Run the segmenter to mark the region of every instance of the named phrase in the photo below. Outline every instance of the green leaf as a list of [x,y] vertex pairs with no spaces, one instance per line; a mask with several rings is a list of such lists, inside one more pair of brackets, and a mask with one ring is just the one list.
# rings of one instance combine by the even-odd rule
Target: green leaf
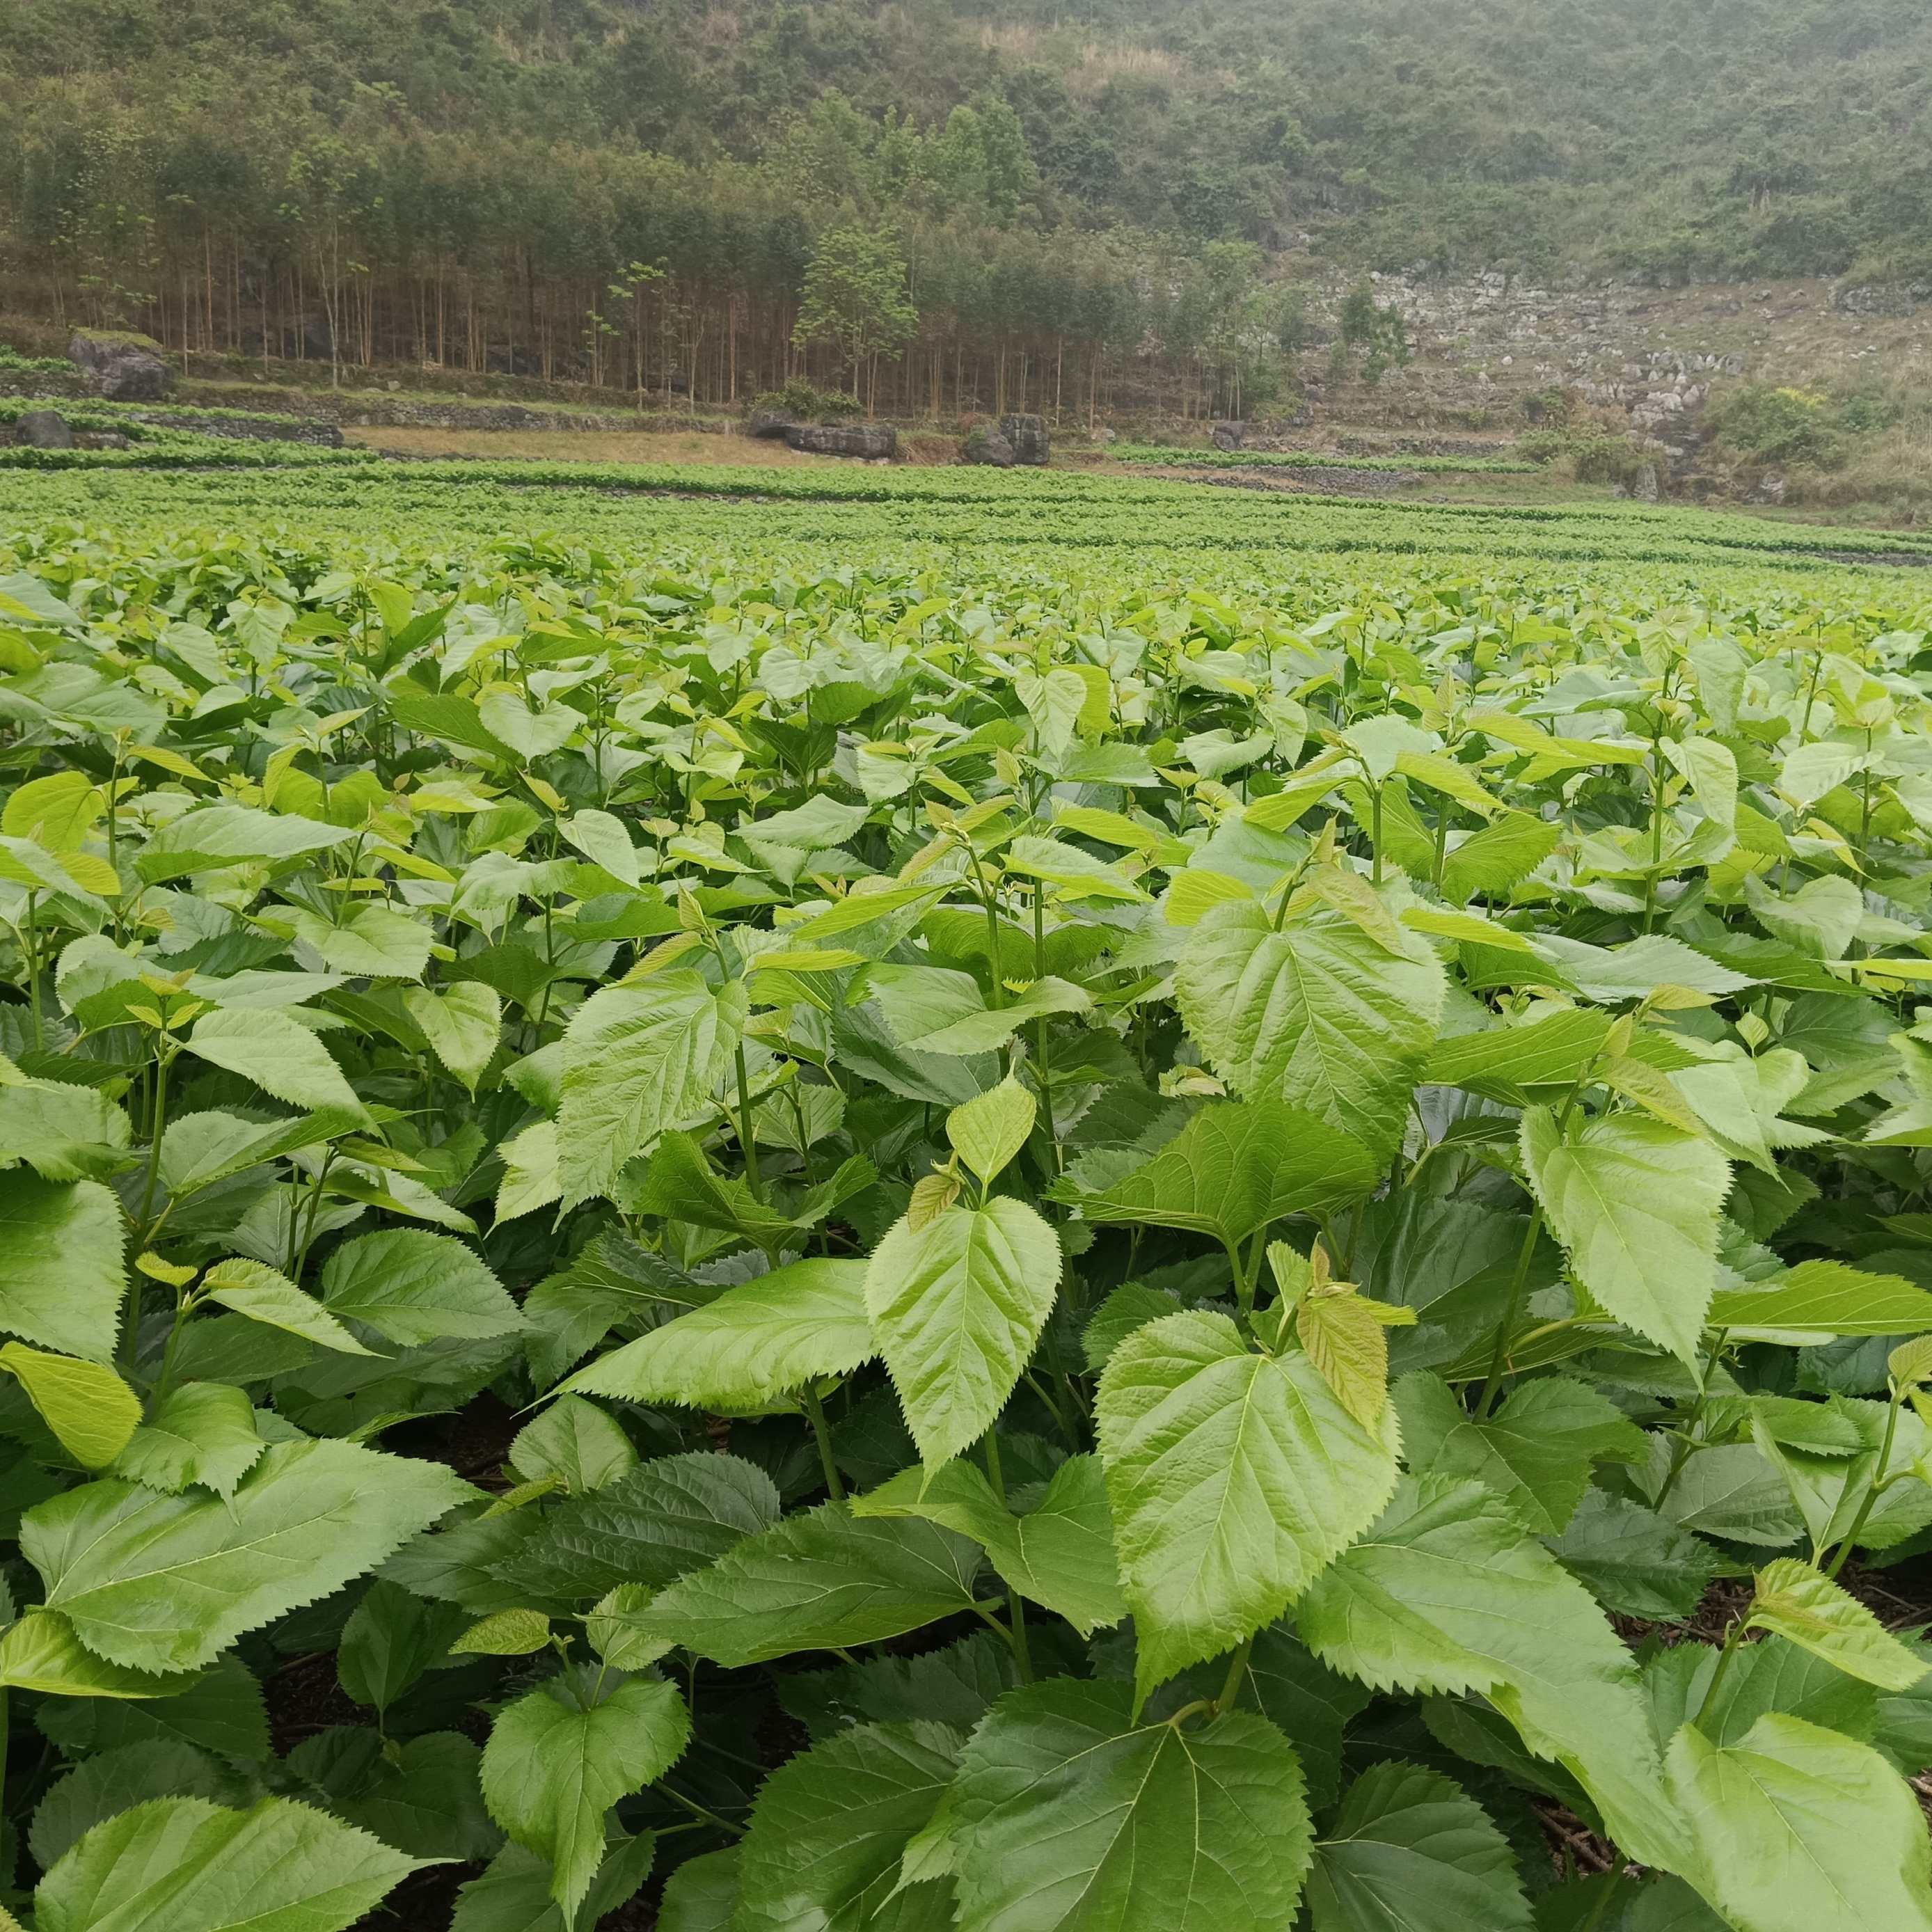
[[1714,1285],[1718,1215],[1731,1186],[1730,1164],[1711,1144],[1657,1120],[1630,1114],[1600,1116],[1564,1136],[1550,1110],[1537,1106],[1524,1114],[1521,1142],[1526,1167],[1553,1231],[1567,1250],[1576,1279],[1612,1316],[1690,1364],[1697,1360],[1700,1334]]
[[1757,1287],[1719,1288],[1713,1295],[1706,1325],[1734,1330],[1742,1339],[1787,1340],[1794,1334],[1829,1336],[1892,1336],[1932,1331],[1932,1295],[1899,1276],[1870,1274],[1830,1259],[1802,1262],[1773,1281]]
[[200,1492],[163,1496],[138,1484],[111,1479],[85,1484],[38,1505],[22,1520],[20,1549],[46,1582],[48,1607],[62,1610],[87,1647],[114,1662],[158,1672],[203,1665],[240,1634],[332,1591],[379,1562],[406,1538],[472,1492],[442,1466],[386,1456],[338,1441],[274,1442],[226,1502]]
[[135,858],[135,869],[143,880],[152,884],[199,872],[212,870],[244,862],[266,860],[277,863],[350,842],[361,836],[355,829],[328,825],[292,814],[274,814],[230,804],[214,804],[185,812],[159,830]]
[[355,1702],[374,1707],[380,1716],[403,1696],[445,1652],[468,1618],[453,1605],[428,1603],[391,1581],[379,1578],[369,1586],[344,1625],[337,1658],[338,1676],[343,1689]]
[[1774,1632],[1857,1678],[1894,1694],[1910,1690],[1927,1675],[1924,1660],[1886,1630],[1871,1611],[1810,1565],[1794,1558],[1778,1558],[1757,1573],[1750,1616],[1750,1624]]
[[136,1432],[142,1414],[140,1400],[115,1372],[100,1364],[70,1356],[46,1354],[12,1341],[0,1346],[0,1366],[11,1373],[25,1389],[36,1411],[76,1462],[89,1470],[104,1468],[120,1456]]
[[436,989],[413,986],[402,992],[403,1006],[418,1025],[446,1070],[472,1094],[496,1053],[502,1031],[502,1001],[496,989],[473,980]]
[[392,1341],[409,1346],[448,1336],[479,1340],[521,1330],[526,1324],[494,1275],[464,1243],[452,1237],[410,1229],[389,1229],[344,1243],[332,1253],[322,1273],[323,1304],[328,1312],[340,1320],[364,1322]]
[[[656,1847],[656,1834],[645,1831],[608,1849],[574,1919],[568,1919],[550,1898],[552,1869],[549,1862],[512,1841],[504,1845],[482,1876],[460,1887],[448,1932],[572,1932],[596,1925],[628,1903],[649,1876]],[[674,1886],[683,1874],[701,1860],[691,1861],[673,1874],[670,1883]],[[718,1931],[728,1927],[729,1910]],[[669,1923],[661,1914],[659,1926]]]
[[667,1882],[658,1912],[657,1932],[730,1932],[736,1910],[740,1849],[734,1844],[722,1850],[702,1854],[680,1866]]
[[734,981],[716,991],[695,972],[670,970],[637,983],[606,987],[590,997],[572,1018],[566,1035],[562,1106],[558,1122],[559,1172],[566,1208],[610,1190],[622,1166],[635,1154],[647,1150],[662,1133],[706,1112],[713,1089],[730,1071],[749,1009],[742,983]]
[[182,1796],[140,1804],[92,1828],[42,1880],[35,1893],[37,1923],[46,1932],[342,1932],[421,1863],[310,1807],[278,1798],[264,1798],[246,1811],[229,1810],[200,1798]]
[[115,1195],[97,1181],[52,1183],[17,1169],[0,1173],[0,1328],[46,1348],[104,1364],[112,1358],[120,1306],[126,1286],[122,1255],[127,1239],[122,1211]]
[[31,1610],[0,1635],[0,1685],[67,1697],[132,1699],[172,1698],[194,1682],[194,1679],[133,1670],[110,1663],[82,1647],[68,1619],[57,1612]]
[[846,1504],[832,1502],[747,1539],[708,1569],[693,1572],[661,1593],[640,1620],[652,1634],[730,1667],[740,1666],[802,1651],[841,1648],[884,1640],[970,1609],[980,1552],[972,1542],[935,1525],[912,1520],[855,1520]]
[[735,1924],[738,1932],[856,1932],[868,1925],[896,1886],[906,1844],[929,1820],[952,1780],[961,1743],[959,1735],[942,1724],[921,1723],[858,1726],[791,1759],[766,1778],[759,1792],[741,1847]]
[[585,1618],[586,1637],[592,1648],[612,1667],[629,1671],[638,1670],[657,1660],[669,1646],[642,1628],[642,1616],[656,1594],[649,1586],[635,1583],[620,1584],[598,1602]]
[[1635,1502],[1594,1487],[1586,1489],[1574,1514],[1560,1535],[1544,1538],[1545,1546],[1612,1613],[1664,1622],[1677,1622],[1690,1616],[1724,1564],[1715,1551],[1695,1536]]
[[[344,1771],[360,1766],[362,1750],[372,1759],[348,1790],[331,1789],[329,1808],[334,1815],[417,1858],[467,1861],[488,1856],[502,1846],[502,1835],[488,1816],[479,1786],[481,1750],[468,1737],[450,1732],[433,1732],[392,1742],[388,1754],[374,1732],[356,1730],[347,1734],[362,1750],[344,1754]],[[306,1752],[298,1745],[286,1760],[293,1769]],[[308,1742],[320,1745],[343,1735],[337,1731]]]
[[215,1008],[200,1016],[188,1043],[190,1051],[208,1063],[239,1075],[275,1098],[308,1109],[344,1113],[365,1124],[370,1116],[317,1034],[280,1011],[272,1008]]
[[[186,1686],[140,1702],[72,1691],[43,1702],[35,1718],[39,1728],[69,1756],[79,1756],[134,1742],[157,1740],[188,1742],[226,1757],[254,1762],[271,1756],[270,1733],[261,1682],[232,1652],[201,1675],[164,1679],[167,1684]],[[70,1633],[65,1640],[76,1656],[90,1656]],[[112,1668],[94,1658],[94,1668],[103,1671]]]
[[1612,1023],[1610,1016],[1586,1009],[1555,1013],[1526,1024],[1501,1026],[1448,1038],[1436,1045],[1426,1064],[1423,1078],[1430,1084],[1457,1086],[1509,1106],[1528,1106],[1535,1088],[1571,1085],[1600,1052]]
[[1737,1932],[1922,1932],[1932,1924],[1932,1850],[1915,1795],[1873,1750],[1840,1734],[1775,1712],[1762,1717],[1737,1744],[1720,1747],[1688,1724],[1672,1739],[1666,1760],[1670,1798],[1683,1812],[1696,1848],[1696,1869],[1688,1872]]
[[277,1271],[259,1262],[230,1257],[216,1264],[204,1276],[200,1287],[208,1298],[250,1319],[272,1326],[338,1352],[367,1356],[376,1355],[321,1305]]
[[1054,1230],[1033,1208],[1010,1196],[996,1196],[976,1210],[956,1204],[917,1230],[904,1217],[891,1228],[870,1258],[865,1281],[866,1303],[873,1330],[922,1458],[934,1466],[947,1460],[984,1434],[1006,1405],[1052,1309],[1061,1270],[1061,1251]]
[[1104,1927],[1110,1932],[1268,1932],[1291,1924],[1310,1854],[1310,1835],[1300,1771],[1288,1741],[1266,1720],[1237,1711],[1192,1731],[1164,1724],[1134,1728],[1128,1686],[1058,1678],[1024,1688],[1004,1698],[966,1745],[954,1790],[956,1862],[962,1924],[978,1932],[1069,1932]]
[[522,1483],[532,1483],[554,1478],[568,1494],[581,1495],[618,1479],[638,1465],[637,1451],[619,1424],[603,1410],[577,1397],[566,1395],[555,1402],[518,1433],[511,1445],[508,1466]]
[[1563,836],[1562,825],[1511,812],[1470,836],[1448,855],[1441,879],[1444,896],[1458,905],[1466,904],[1476,894],[1502,895],[1540,865],[1554,850]]
[[434,935],[428,925],[385,906],[367,904],[350,910],[339,922],[309,911],[296,911],[293,919],[296,939],[314,950],[331,969],[350,976],[419,980],[428,963]]
[[551,1628],[548,1616],[532,1610],[513,1609],[497,1612],[476,1622],[448,1645],[452,1655],[526,1656],[543,1649],[550,1642]]
[[1115,1349],[1102,1377],[1096,1418],[1127,1602],[1135,1616],[1142,1695],[1186,1665],[1222,1654],[1280,1615],[1331,1558],[1376,1519],[1396,1483],[1391,1436],[1364,1428],[1304,1354],[1272,1358],[1250,1351],[1232,1322],[1220,1314],[1186,1312],[1139,1328]]
[[50,1869],[89,1829],[136,1805],[154,1799],[182,1796],[223,1802],[236,1796],[238,1780],[205,1752],[181,1741],[155,1739],[122,1747],[88,1757],[53,1784],[36,1808],[28,1840],[36,1862],[44,1870]]
[[682,1755],[692,1727],[682,1699],[674,1686],[652,1678],[628,1678],[602,1690],[602,1671],[590,1667],[564,1672],[500,1712],[484,1752],[482,1784],[491,1815],[514,1840],[552,1863],[551,1898],[571,1915],[588,1891],[604,1855],[606,1813],[616,1802],[661,1776]]
[[489,1562],[489,1573],[520,1593],[515,1601],[592,1602],[628,1581],[662,1586],[728,1553],[744,1538],[767,1530],[779,1516],[778,1495],[765,1472],[742,1457],[700,1452],[652,1460],[602,1486],[553,1509],[511,1550]]
[[1032,1133],[1037,1113],[1037,1103],[1033,1094],[1010,1076],[998,1086],[949,1112],[946,1125],[948,1139],[973,1173],[988,1187],[1018,1153]]
[[1410,1763],[1388,1761],[1372,1766],[1351,1786],[1337,1816],[1316,1845],[1307,1895],[1316,1932],[1530,1932],[1532,1916],[1508,1844],[1485,1811],[1448,1778]]
[[939,968],[886,964],[869,968],[863,982],[870,997],[881,1008],[894,1039],[910,1053],[967,1058],[995,1052],[1024,1024],[1053,1013],[1086,1012],[1092,1005],[1091,996],[1072,983],[1054,977],[1042,978],[998,1008],[988,1008],[977,982],[970,974]]
[[980,1543],[1002,1580],[1028,1598],[1067,1619],[1086,1637],[1096,1625],[1113,1625],[1126,1615],[1102,1467],[1096,1457],[1072,1456],[1056,1470],[1036,1506],[1017,1516],[1001,1502],[976,1464],[958,1460],[930,1472],[920,1467],[908,1468],[852,1503],[854,1517],[910,1516],[937,1522]]
[[1406,1125],[1410,1096],[1434,1040],[1446,989],[1442,968],[1426,939],[1401,931],[1399,952],[1340,915],[1321,914],[1276,930],[1260,903],[1230,902],[1210,908],[1193,931],[1177,973],[1176,992],[1184,1023],[1216,1073],[1245,1098],[1281,1101],[1311,1112],[1358,1142],[1384,1165]]
[[1360,1144],[1300,1110],[1267,1101],[1243,1104],[1209,1103],[1196,1113],[1179,1134],[1152,1158],[1100,1193],[1088,1193],[1066,1182],[1049,1190],[1050,1197],[1077,1205],[1084,1219],[1098,1224],[1139,1223],[1198,1232],[1232,1249],[1262,1228],[1294,1214],[1326,1214],[1359,1198],[1376,1186],[1382,1169]]
[[244,1390],[222,1383],[195,1382],[173,1391],[160,1404],[151,1422],[134,1430],[115,1464],[115,1474],[174,1494],[198,1484],[226,1499],[261,1456],[266,1445],[259,1434],[253,1406]]
[[864,1300],[865,1263],[808,1258],[728,1289],[716,1299],[600,1358],[563,1383],[561,1390],[717,1410],[757,1408],[820,1376],[847,1374],[875,1352]]
[[1631,1655],[1586,1592],[1521,1526],[1499,1496],[1479,1484],[1407,1476],[1376,1526],[1316,1577],[1295,1610],[1300,1634],[1319,1658],[1378,1689],[1484,1694],[1510,1718],[1535,1754],[1554,1757],[1580,1780],[1603,1811],[1618,1845],[1646,1863],[1675,1863],[1676,1825],[1658,1799],[1655,1751]]
[[131,1127],[127,1114],[97,1088],[27,1082],[0,1088],[0,1160],[11,1166],[23,1160],[46,1180],[70,1182],[85,1179],[105,1180],[130,1164]]
[[1440,1379],[1419,1372],[1402,1378],[1394,1392],[1402,1421],[1405,1456],[1412,1472],[1481,1480],[1502,1496],[1529,1530],[1552,1535],[1564,1529],[1588,1487],[1594,1462],[1642,1462],[1649,1451],[1646,1436],[1605,1397],[1576,1382],[1554,1376],[1522,1382],[1491,1420],[1478,1424]]

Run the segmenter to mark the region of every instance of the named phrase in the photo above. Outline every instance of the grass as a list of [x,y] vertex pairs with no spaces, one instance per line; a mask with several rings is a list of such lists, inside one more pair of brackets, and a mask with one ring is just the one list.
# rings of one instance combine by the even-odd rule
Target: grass
[[695,467],[837,467],[850,460],[796,452],[778,440],[714,435],[697,431],[635,432],[446,429],[427,427],[344,425],[344,442],[370,448],[423,458],[468,457],[602,463],[671,463]]

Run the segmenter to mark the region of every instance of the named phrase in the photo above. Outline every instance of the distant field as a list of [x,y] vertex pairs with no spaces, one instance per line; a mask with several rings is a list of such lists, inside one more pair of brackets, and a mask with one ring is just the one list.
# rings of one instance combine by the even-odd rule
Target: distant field
[[849,460],[794,452],[781,442],[699,433],[616,433],[549,430],[483,430],[413,427],[346,426],[342,432],[347,443],[408,456],[542,459],[557,461],[743,466],[748,464],[780,467],[835,467]]

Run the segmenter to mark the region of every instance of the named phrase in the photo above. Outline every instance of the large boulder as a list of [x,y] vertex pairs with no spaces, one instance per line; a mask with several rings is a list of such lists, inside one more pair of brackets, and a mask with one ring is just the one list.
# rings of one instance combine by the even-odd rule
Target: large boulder
[[1224,421],[1214,423],[1210,428],[1210,439],[1216,450],[1228,452],[1238,452],[1243,447],[1247,425],[1244,421]]
[[784,440],[790,447],[804,452],[878,460],[896,455],[896,431],[890,424],[861,422],[832,424],[794,424],[784,430]]
[[982,424],[975,425],[967,435],[962,448],[962,460],[967,464],[1008,468],[1013,466],[1018,458],[1011,440],[998,430]]
[[44,449],[71,449],[76,447],[75,435],[63,417],[57,411],[45,410],[28,412],[17,418],[14,428],[19,442],[28,446]]
[[998,418],[998,431],[1012,448],[1016,464],[1044,467],[1048,462],[1049,436],[1047,423],[1042,416],[1009,412]]
[[789,410],[781,406],[760,408],[752,410],[746,418],[746,433],[753,438],[782,439],[790,428],[800,426],[797,416]]
[[136,401],[160,400],[173,387],[173,373],[160,356],[158,344],[143,335],[80,331],[74,338],[68,349],[69,358],[95,378],[103,397],[110,400]]

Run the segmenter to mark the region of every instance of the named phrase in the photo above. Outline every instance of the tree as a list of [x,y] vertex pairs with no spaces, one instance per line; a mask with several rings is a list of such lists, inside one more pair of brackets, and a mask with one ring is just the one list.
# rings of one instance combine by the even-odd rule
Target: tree
[[841,367],[850,370],[854,396],[857,397],[860,369],[877,356],[896,357],[917,332],[920,314],[907,292],[907,264],[896,238],[854,224],[828,229],[820,236],[807,270],[794,339],[801,347],[814,343],[830,344],[838,353]]

